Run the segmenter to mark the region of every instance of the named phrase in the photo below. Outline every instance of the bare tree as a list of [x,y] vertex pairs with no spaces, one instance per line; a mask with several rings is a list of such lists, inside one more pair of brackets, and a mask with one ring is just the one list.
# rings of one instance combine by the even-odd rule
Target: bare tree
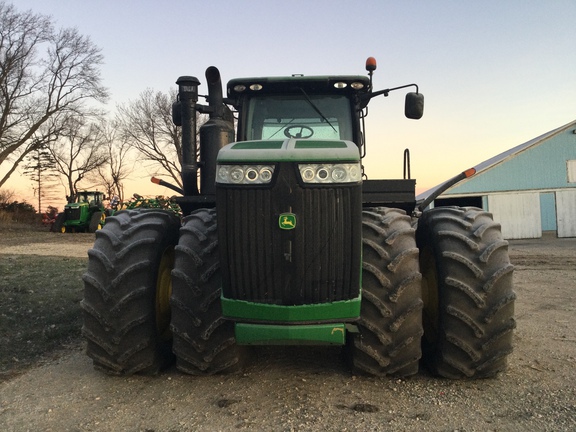
[[106,190],[106,194],[111,197],[117,195],[121,202],[124,200],[124,191],[123,182],[129,177],[132,172],[132,167],[129,162],[128,156],[131,148],[128,142],[121,137],[115,124],[111,124],[104,122],[99,125],[99,132],[102,138],[101,142],[106,161],[102,166],[98,167],[97,172],[98,182],[104,186]]
[[54,185],[57,181],[58,174],[54,168],[55,162],[49,150],[45,147],[39,147],[28,155],[24,167],[24,174],[28,176],[36,185],[34,192],[38,200],[38,211],[42,212],[42,199],[53,200],[56,191]]
[[172,123],[172,102],[176,100],[176,91],[173,90],[167,94],[148,89],[142,93],[138,99],[118,107],[118,120],[124,137],[139,154],[142,160],[147,162],[152,175],[169,175],[178,186],[182,187],[181,170],[182,153],[181,144],[181,130]]
[[15,194],[16,193],[12,190],[8,190],[4,189],[0,191],[0,207],[1,207],[14,200]]
[[93,123],[88,123],[85,118],[78,116],[70,116],[63,125],[58,140],[51,144],[49,148],[52,155],[56,163],[55,168],[66,180],[66,187],[68,196],[73,197],[77,194],[79,183],[86,178],[86,176],[93,173],[106,163],[106,157],[101,148],[101,144],[103,137],[99,128]]
[[22,161],[32,151],[54,140],[60,133],[70,115],[85,113],[90,109],[85,102],[92,100],[103,102],[107,99],[107,93],[100,81],[100,66],[103,59],[100,49],[93,44],[90,38],[80,35],[77,29],[67,28],[55,31],[50,17],[28,11],[19,13],[11,4],[0,2],[0,167],[10,167],[0,182],[0,187],[4,184]]

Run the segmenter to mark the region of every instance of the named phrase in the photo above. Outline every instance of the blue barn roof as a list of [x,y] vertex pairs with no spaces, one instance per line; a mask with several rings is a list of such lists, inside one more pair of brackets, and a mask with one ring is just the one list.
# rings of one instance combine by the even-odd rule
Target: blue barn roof
[[[566,161],[576,159],[576,120],[537,137],[525,143],[521,144],[480,163],[474,167],[476,171],[475,175],[458,183],[443,193],[442,197],[457,195],[485,194],[491,192],[523,190],[554,189],[572,187],[576,187],[576,184],[568,184],[567,180]],[[424,199],[437,190],[443,184],[440,184],[419,195],[416,200]]]

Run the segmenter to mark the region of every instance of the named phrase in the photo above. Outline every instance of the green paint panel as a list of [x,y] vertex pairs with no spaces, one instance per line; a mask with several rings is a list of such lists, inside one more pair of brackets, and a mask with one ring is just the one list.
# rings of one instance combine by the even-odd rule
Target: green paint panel
[[290,306],[273,305],[221,298],[223,315],[224,317],[234,319],[248,319],[252,320],[296,322],[350,319],[358,318],[360,314],[361,296],[355,299],[328,303],[306,305]]
[[347,146],[345,142],[339,141],[322,141],[304,140],[300,140],[296,142],[295,147],[297,149],[317,149],[340,148],[346,148]]
[[241,150],[248,149],[252,150],[265,149],[281,149],[283,144],[282,140],[278,141],[248,141],[235,143],[232,148],[235,150]]
[[333,345],[345,345],[345,324],[297,325],[268,325],[237,323],[235,327],[235,335],[237,344],[242,345],[322,345],[326,344]]

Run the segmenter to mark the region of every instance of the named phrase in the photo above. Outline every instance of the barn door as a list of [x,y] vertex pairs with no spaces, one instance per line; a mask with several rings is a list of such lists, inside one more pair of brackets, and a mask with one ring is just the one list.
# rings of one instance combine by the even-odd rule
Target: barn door
[[509,239],[541,238],[542,234],[540,204],[540,200],[539,193],[517,193],[513,194],[497,194],[488,196],[488,209],[494,215],[494,220],[500,223],[502,227],[502,234],[504,238]]
[[568,190],[564,191],[556,191],[557,215],[558,237],[576,237],[576,190]]

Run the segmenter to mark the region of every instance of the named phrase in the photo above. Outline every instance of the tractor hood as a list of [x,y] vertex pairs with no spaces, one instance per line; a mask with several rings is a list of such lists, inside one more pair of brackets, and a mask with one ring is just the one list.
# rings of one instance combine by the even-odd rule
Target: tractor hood
[[289,138],[285,140],[242,141],[227,145],[220,150],[217,159],[218,163],[234,163],[281,162],[356,162],[360,160],[359,148],[352,142],[341,140],[318,140]]

